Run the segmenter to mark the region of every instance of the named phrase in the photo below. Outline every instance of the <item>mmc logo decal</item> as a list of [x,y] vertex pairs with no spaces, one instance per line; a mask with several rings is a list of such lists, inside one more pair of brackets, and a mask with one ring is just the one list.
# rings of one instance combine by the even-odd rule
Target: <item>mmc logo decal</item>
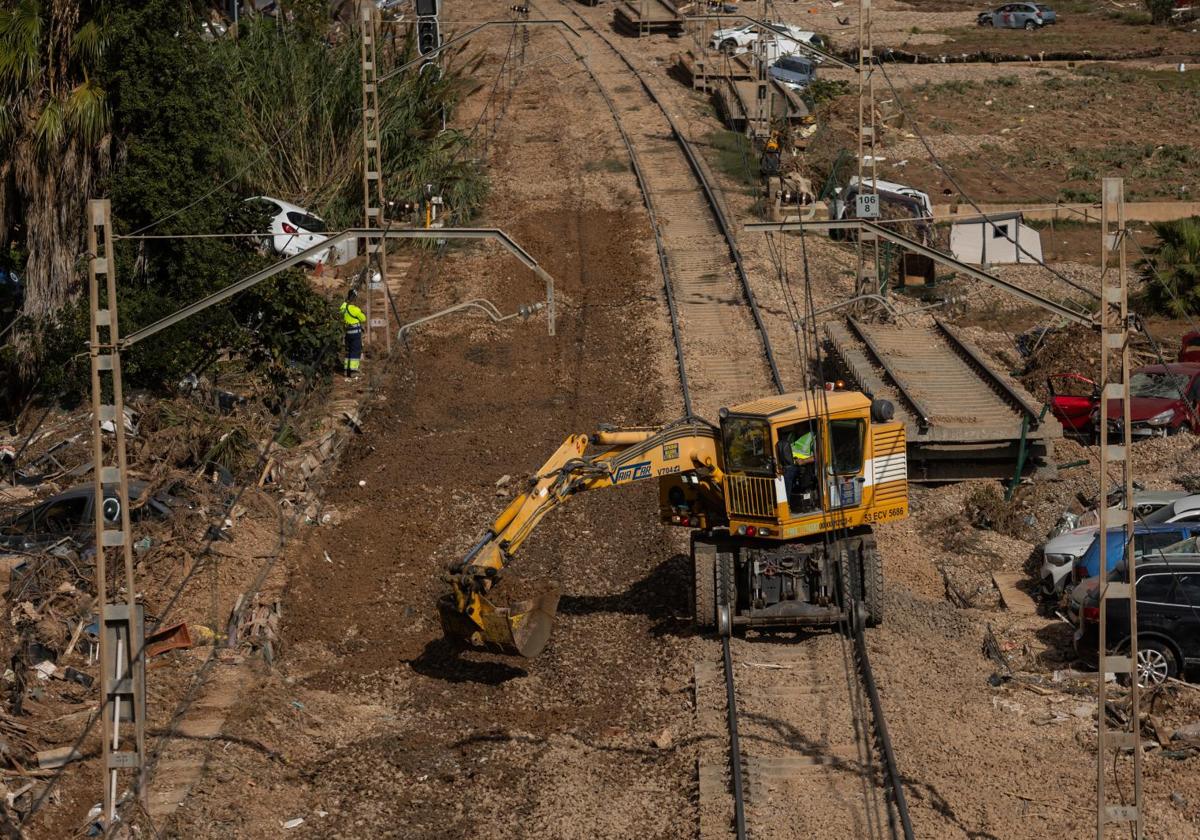
[[651,463],[647,461],[621,467],[617,471],[613,480],[617,484],[630,481],[648,478],[651,476]]

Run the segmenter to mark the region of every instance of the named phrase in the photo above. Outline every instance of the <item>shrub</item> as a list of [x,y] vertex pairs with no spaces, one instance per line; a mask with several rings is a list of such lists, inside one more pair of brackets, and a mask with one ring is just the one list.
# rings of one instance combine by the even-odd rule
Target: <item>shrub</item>
[[1179,318],[1186,318],[1200,314],[1200,217],[1195,217],[1152,224],[1157,240],[1149,250],[1146,258],[1139,262],[1138,266],[1143,284],[1141,299],[1145,307],[1153,312]]

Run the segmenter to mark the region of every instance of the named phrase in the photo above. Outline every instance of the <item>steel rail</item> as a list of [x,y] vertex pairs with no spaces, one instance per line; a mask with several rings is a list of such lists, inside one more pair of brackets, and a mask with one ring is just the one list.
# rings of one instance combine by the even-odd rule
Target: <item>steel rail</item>
[[958,352],[977,373],[998,392],[1000,396],[1028,417],[1030,429],[1037,429],[1041,423],[1042,415],[1040,407],[1036,406],[1016,391],[1009,383],[1002,379],[952,327],[940,318],[935,318],[934,323],[941,335],[946,338],[952,349]]
[[671,129],[674,138],[686,157],[695,177],[704,193],[715,220],[727,244],[731,258],[735,264],[743,294],[748,302],[755,324],[763,339],[764,352],[770,368],[773,382],[779,393],[785,393],[785,388],[774,355],[765,325],[748,277],[736,239],[712,188],[689,141],[685,138],[667,109],[641,73],[622,51],[618,50],[608,37],[579,15],[574,9],[569,9],[575,15],[611,49],[634,75],[647,95],[662,113]]
[[[761,337],[775,387],[779,393],[785,393],[785,388],[775,360],[770,338],[760,312],[732,230],[694,150],[639,70],[608,38],[572,7],[569,11],[616,54],[638,81],[648,97],[661,111],[671,128],[673,137],[684,153],[726,242],[746,299]],[[905,840],[911,840],[913,835],[901,778],[896,761],[860,625],[856,628],[855,637],[858,669],[870,703],[876,742],[885,764],[885,785],[894,810],[888,810],[893,836],[897,836],[897,820]],[[585,57],[579,56],[609,107],[628,153],[651,220],[665,285],[685,404],[690,406],[680,327],[671,289],[669,261],[662,238],[652,197],[631,139],[625,129],[616,106]],[[735,835],[740,840],[748,838],[745,810],[745,796],[733,662],[729,635],[721,638],[730,744],[730,775],[733,798]]]
[[693,409],[685,362],[681,331],[678,320],[678,310],[673,288],[669,260],[663,239],[656,209],[642,166],[631,139],[623,124],[616,105],[592,68],[585,54],[580,51],[575,44],[564,37],[568,45],[588,72],[609,109],[631,162],[632,169],[648,214],[655,240],[656,247],[670,319],[685,412],[688,417],[692,416]]
[[736,702],[736,695],[730,639],[730,635],[722,635],[721,639],[728,713],[728,725],[730,740],[731,781],[733,790],[735,835],[740,840],[748,840],[745,812],[745,799],[741,763],[741,754]]
[[885,767],[884,781],[893,809],[889,809],[888,817],[892,835],[896,836],[897,822],[905,840],[913,840],[914,834],[903,788],[903,779],[899,771],[867,650],[862,623],[857,623],[854,629],[854,642],[855,654],[872,713],[876,744],[884,760]]
[[[765,326],[758,311],[741,259],[740,252],[709,185],[690,148],[664,107],[637,70],[613,44],[573,9],[569,9],[587,29],[596,34],[622,61],[639,81],[647,96],[662,112],[671,126],[673,137],[684,152],[714,214],[734,260],[757,327],[760,332],[775,386],[781,394],[784,389]],[[686,375],[681,329],[673,294],[669,263],[650,189],[631,139],[622,123],[619,111],[588,61],[581,55],[582,61],[608,105],[628,153],[652,224],[666,293],[685,407],[688,415],[692,413],[690,391]],[[728,714],[727,719],[730,742],[730,772],[733,795],[735,837],[739,840],[747,840],[744,785],[732,655],[729,636],[721,638]]]
[[897,371],[861,324],[851,316],[846,320],[854,334],[874,358],[876,362],[893,382],[899,392],[904,398],[915,410],[918,422],[919,432],[926,433],[932,424],[931,413],[918,399],[913,392],[913,388],[906,378]]
[[493,20],[485,21],[441,43],[438,47],[411,60],[395,68],[377,79],[376,84],[381,84],[410,68],[428,62],[448,48],[468,39],[478,31],[495,26],[561,26],[566,28],[578,37],[577,32],[564,21],[560,20],[537,19],[533,20],[513,19],[509,20]]

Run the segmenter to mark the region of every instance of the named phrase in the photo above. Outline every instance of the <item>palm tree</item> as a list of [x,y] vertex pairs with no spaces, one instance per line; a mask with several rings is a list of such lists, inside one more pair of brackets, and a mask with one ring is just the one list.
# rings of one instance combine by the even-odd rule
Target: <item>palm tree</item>
[[[107,30],[102,0],[9,0],[0,11],[0,248],[15,245],[28,255],[23,271],[25,324],[31,324],[26,339],[36,336],[41,326],[79,293],[81,287],[79,263],[84,247],[86,203],[97,180],[105,174],[111,161],[110,119],[104,91],[98,82],[99,63],[105,47]],[[25,341],[23,348],[26,365],[31,365],[37,354],[36,342]]]
[[1144,284],[1143,297],[1150,310],[1178,318],[1185,318],[1200,314],[1200,217],[1194,217],[1152,224],[1158,240],[1138,266]]

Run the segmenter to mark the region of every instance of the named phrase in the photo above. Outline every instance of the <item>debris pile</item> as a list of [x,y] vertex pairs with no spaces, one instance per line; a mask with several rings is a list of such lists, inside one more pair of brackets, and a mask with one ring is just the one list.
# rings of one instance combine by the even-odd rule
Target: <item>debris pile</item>
[[[214,644],[260,654],[269,663],[278,656],[281,613],[279,601],[257,596],[247,604],[239,597],[224,628],[215,620],[198,620],[226,585],[243,592],[246,571],[255,568],[278,540],[279,517],[301,512],[309,523],[336,523],[337,511],[319,508],[315,485],[336,456],[346,435],[360,431],[357,404],[350,400],[316,408],[318,419],[294,411],[281,429],[268,400],[251,401],[198,379],[179,397],[165,400],[133,399],[124,419],[129,447],[130,500],[135,570],[146,617],[147,669],[167,668],[159,682],[182,685]],[[13,435],[0,439],[0,587],[7,622],[0,622],[0,785],[7,786],[0,807],[18,821],[40,800],[39,808],[57,801],[57,792],[45,798],[46,780],[62,767],[100,754],[99,733],[87,732],[96,705],[99,635],[96,595],[90,413],[51,411],[16,422]],[[110,592],[116,592],[120,570],[110,565]],[[148,710],[152,717],[170,712],[157,704]]]

